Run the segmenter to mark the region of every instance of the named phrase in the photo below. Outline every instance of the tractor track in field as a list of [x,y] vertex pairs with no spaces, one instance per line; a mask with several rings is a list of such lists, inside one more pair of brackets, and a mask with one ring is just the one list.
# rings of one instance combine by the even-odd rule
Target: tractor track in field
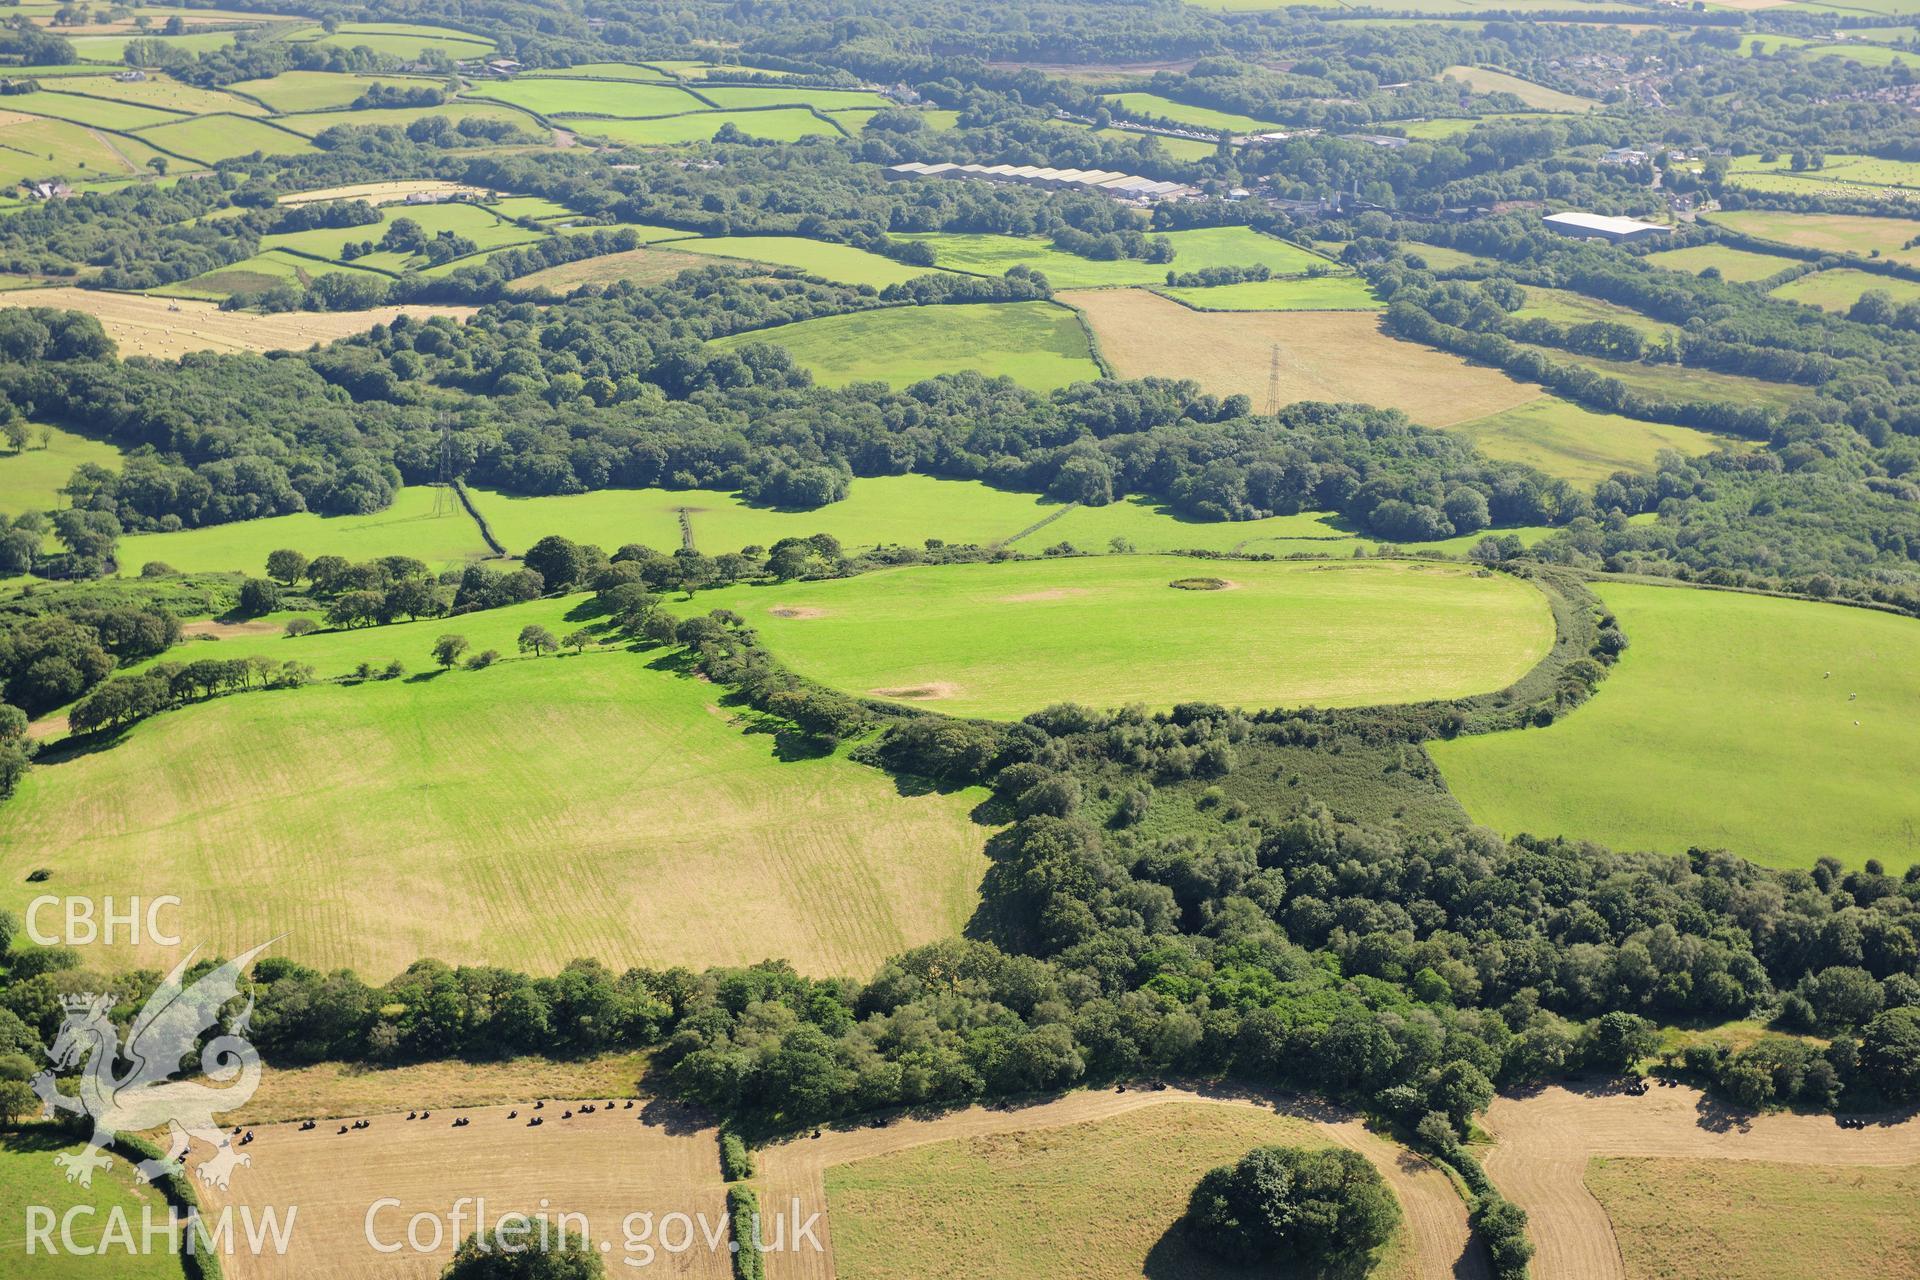
[[1833,1116],[1777,1113],[1756,1115],[1725,1107],[1692,1087],[1654,1087],[1640,1095],[1614,1085],[1584,1088],[1549,1087],[1524,1097],[1496,1097],[1481,1123],[1496,1140],[1482,1162],[1499,1191],[1529,1214],[1528,1234],[1538,1250],[1531,1266],[1535,1280],[1626,1280],[1625,1262],[1608,1213],[1584,1181],[1590,1160],[1600,1156],[1743,1160],[1829,1165],[1892,1166],[1920,1163],[1920,1126],[1909,1112],[1880,1118],[1861,1129],[1842,1129]]

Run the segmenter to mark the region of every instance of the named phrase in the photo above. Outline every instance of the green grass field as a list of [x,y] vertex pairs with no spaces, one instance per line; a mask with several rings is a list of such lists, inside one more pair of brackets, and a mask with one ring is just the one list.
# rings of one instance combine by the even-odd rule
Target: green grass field
[[[1329,1140],[1310,1123],[1252,1108],[1175,1101],[1096,1121],[1008,1134],[956,1138],[828,1168],[826,1182],[836,1266],[844,1277],[888,1276],[900,1280],[955,1280],[959,1277],[1037,1275],[1103,1280],[1148,1276],[1161,1280],[1229,1280],[1254,1274],[1207,1257],[1177,1227],[1193,1183],[1207,1169],[1232,1162],[1257,1145],[1326,1148]],[[1406,1273],[1398,1240],[1389,1243],[1372,1274],[1380,1280]],[[1298,1274],[1282,1268],[1258,1273],[1278,1277]]]
[[1463,137],[1481,124],[1535,124],[1567,119],[1569,113],[1540,111],[1536,112],[1490,112],[1475,118],[1439,118],[1403,123],[1396,123],[1396,127],[1410,138],[1433,141],[1441,141]]
[[1906,247],[1920,237],[1920,219],[1833,214],[1806,214],[1768,210],[1743,210],[1713,213],[1710,222],[1756,238],[1833,253],[1882,258],[1920,266],[1920,246]]
[[1149,92],[1125,92],[1101,95],[1127,114],[1137,117],[1162,118],[1195,128],[1224,131],[1237,134],[1268,132],[1280,127],[1274,123],[1235,113],[1180,102]]
[[1106,140],[1127,143],[1135,143],[1148,138],[1170,157],[1177,160],[1190,161],[1204,160],[1214,156],[1218,144],[1195,139],[1145,134],[1137,131],[1114,127],[1091,131],[1097,136]]
[[1867,291],[1878,291],[1888,294],[1896,306],[1920,299],[1920,282],[1848,268],[1817,272],[1801,277],[1770,291],[1770,296],[1790,300],[1836,312],[1847,312]]
[[194,55],[230,47],[237,42],[237,32],[230,31],[194,32],[172,36],[144,36],[137,32],[106,35],[68,37],[76,57],[87,61],[116,64],[123,63],[126,48],[133,40],[158,39],[164,48],[172,52]]
[[1610,1219],[1628,1277],[1637,1280],[1786,1280],[1817,1275],[1824,1280],[1875,1280],[1913,1274],[1920,1251],[1920,1230],[1910,1209],[1920,1191],[1920,1167],[1843,1166],[1736,1159],[1639,1158],[1610,1157],[1591,1160],[1584,1181]]
[[267,79],[243,81],[229,86],[231,91],[259,100],[277,112],[292,113],[347,107],[374,86],[382,84],[394,87],[434,86],[437,82],[394,75],[346,74],[317,71],[289,70]]
[[1330,275],[1318,278],[1256,281],[1208,287],[1164,287],[1157,292],[1199,309],[1230,311],[1309,310],[1378,310],[1385,305],[1374,297],[1365,281],[1355,276]]
[[410,268],[422,268],[429,262],[425,254],[410,254],[392,250],[378,250],[346,262],[341,259],[347,243],[379,242],[388,228],[402,218],[415,222],[429,237],[446,230],[472,241],[480,249],[496,249],[534,242],[546,234],[505,220],[482,206],[460,202],[420,205],[386,205],[380,209],[381,219],[378,223],[342,228],[320,228],[265,236],[261,240],[262,249],[329,259],[362,270],[371,269],[396,274]]
[[[156,1224],[165,1222],[169,1209],[157,1189],[137,1185],[135,1170],[120,1158],[95,1175],[91,1189],[67,1183],[63,1170],[54,1164],[54,1155],[79,1150],[80,1144],[52,1133],[31,1130],[0,1134],[0,1203],[12,1205],[0,1234],[0,1271],[12,1280],[95,1280],[109,1273],[117,1280],[182,1280],[183,1266],[156,1235],[153,1252],[145,1250],[141,1234],[143,1209],[150,1209]],[[59,1216],[80,1205],[92,1206],[94,1215],[73,1217],[72,1244],[87,1251],[99,1247],[116,1210],[132,1232],[130,1248],[115,1239],[99,1254],[68,1253],[56,1225],[53,1237],[59,1251],[50,1255],[43,1245],[28,1253],[26,1206],[46,1206]]]
[[139,136],[162,150],[209,164],[258,152],[272,155],[296,155],[312,153],[315,149],[303,136],[250,118],[235,116],[205,116],[144,129]]
[[1854,866],[1875,856],[1897,871],[1920,860],[1920,795],[1911,784],[1912,762],[1920,757],[1920,622],[1864,610],[1703,590],[1607,583],[1598,592],[1618,617],[1631,646],[1593,700],[1550,728],[1430,744],[1449,784],[1475,819],[1502,831],[1576,835],[1620,847],[1682,852],[1690,846],[1722,847],[1771,866],[1806,866],[1825,853]]
[[1518,319],[1540,318],[1567,326],[1604,321],[1624,325],[1655,343],[1664,335],[1677,332],[1675,327],[1626,307],[1573,291],[1529,285],[1524,288],[1526,303],[1512,314]]
[[470,92],[468,96],[510,103],[544,115],[585,114],[632,118],[668,116],[705,109],[705,104],[684,89],[664,84],[547,79],[530,79],[486,84]]
[[288,40],[345,49],[360,47],[405,60],[418,58],[424,50],[443,52],[456,59],[480,58],[496,49],[493,41],[469,32],[429,25],[396,23],[342,23],[333,34],[327,34],[317,27],[289,34]]
[[175,284],[160,287],[150,291],[159,295],[220,300],[237,293],[267,290],[282,284],[306,284],[318,276],[342,273],[372,276],[381,274],[348,264],[322,261],[278,250],[268,250],[242,260]]
[[1754,252],[1719,244],[1707,244],[1649,254],[1644,260],[1657,266],[1696,275],[1710,268],[1718,270],[1722,278],[1732,282],[1748,283],[1766,279],[1798,264],[1795,259]]
[[671,244],[673,251],[717,256],[793,268],[837,282],[881,288],[934,272],[934,268],[916,267],[855,247],[792,236],[732,236],[684,239]]
[[1483,67],[1456,65],[1444,69],[1439,75],[1464,83],[1476,94],[1509,93],[1520,99],[1526,106],[1545,111],[1582,114],[1601,105],[1594,100],[1552,89],[1504,72]]
[[877,92],[810,87],[730,86],[701,83],[696,90],[700,96],[725,109],[751,109],[778,106],[801,106],[826,111],[860,108],[883,109],[892,103]]
[[167,533],[133,534],[120,539],[118,558],[123,574],[134,574],[148,561],[161,561],[182,572],[241,571],[262,576],[266,555],[277,548],[292,548],[310,556],[335,553],[356,561],[388,554],[414,555],[436,570],[483,557],[488,552],[471,517],[454,502],[440,516],[434,516],[435,490],[431,485],[401,489],[389,509],[369,515],[325,517],[309,513],[270,517]]
[[30,107],[32,114],[89,126],[125,131],[187,119],[182,113],[134,103],[109,100],[46,89],[20,97],[22,107]]
[[[382,980],[422,956],[551,972],[575,956],[592,955],[614,966],[739,964],[782,955],[810,974],[867,975],[884,956],[958,931],[976,905],[985,833],[966,818],[978,795],[900,796],[885,774],[832,757],[782,762],[773,737],[717,705],[713,686],[654,666],[649,655],[613,651],[503,662],[485,671],[232,696],[142,722],[111,750],[40,764],[12,802],[0,841],[0,905],[18,911],[33,892],[25,870],[49,865],[66,893],[178,893],[182,933],[224,954],[282,934],[276,953]],[[292,641],[262,637],[276,655],[307,657],[326,641],[424,672],[434,636],[451,631],[512,651],[511,637],[527,620],[572,629],[562,615],[577,599]],[[124,947],[92,958],[117,969],[156,959]],[[246,641],[201,642],[189,649],[238,654]]]
[[[83,463],[92,463],[118,470],[121,452],[111,444],[95,441],[57,427],[36,424],[31,427],[28,447],[19,452],[0,448],[0,512],[15,514],[29,510],[45,511],[68,505],[60,490],[67,484],[73,470]],[[47,436],[47,448],[39,447],[42,432]]]
[[261,114],[262,108],[224,92],[200,88],[158,75],[144,81],[121,82],[108,75],[61,78],[58,88],[64,93],[82,94],[170,111],[204,114],[218,113]]
[[1529,465],[1587,487],[1621,470],[1652,472],[1659,451],[1670,449],[1691,456],[1707,453],[1723,443],[1718,437],[1692,428],[1649,422],[1589,410],[1580,405],[1548,395],[1512,409],[1450,427],[1450,431],[1467,436],[1487,457]]
[[598,62],[577,64],[564,68],[541,68],[522,72],[517,78],[521,81],[544,78],[578,78],[647,81],[661,81],[668,77],[660,68],[647,64]]
[[1815,192],[1834,187],[1855,190],[1862,194],[1904,198],[1903,192],[1920,189],[1920,161],[1907,161],[1841,153],[1827,154],[1823,167],[1796,172],[1791,167],[1791,154],[1783,153],[1770,163],[1755,155],[1736,157],[1728,170],[1727,185],[1766,191]]
[[[1176,557],[1128,556],[898,569],[833,581],[703,592],[688,609],[730,606],[760,630],[770,648],[803,674],[843,688],[959,714],[1014,718],[1061,700],[1104,706],[1203,700],[1253,707],[1393,703],[1492,690],[1510,683],[1546,654],[1554,633],[1544,598],[1524,583],[1455,566],[1384,562],[1219,564]],[[1232,584],[1223,590],[1176,590],[1171,580],[1216,575]]]
[[1673,364],[1610,360],[1558,350],[1530,347],[1556,362],[1575,364],[1616,379],[1641,394],[1679,401],[1702,400],[1723,400],[1764,407],[1787,407],[1809,398],[1807,387]]
[[277,118],[281,126],[311,137],[333,127],[363,127],[385,125],[402,128],[418,120],[429,118],[442,118],[455,122],[470,118],[502,121],[513,124],[525,132],[544,136],[543,126],[526,112],[507,104],[471,99],[460,99],[432,107],[400,108],[372,108],[349,112],[319,111],[297,113]]
[[749,545],[770,546],[782,537],[830,533],[850,549],[889,544],[920,546],[929,538],[984,545],[1009,538],[1061,509],[1032,495],[994,489],[978,482],[908,475],[855,479],[845,500],[808,512],[747,506],[731,494],[712,490],[610,489],[575,495],[522,497],[484,490],[470,491],[479,510],[508,550],[517,553],[547,534],[557,533],[613,551],[629,541],[668,551],[681,545],[680,511],[687,511],[696,547],[710,554],[735,551]]
[[897,307],[814,319],[730,336],[710,344],[725,350],[756,342],[782,346],[823,385],[840,386],[862,381],[883,381],[899,387],[941,374],[975,369],[991,376],[1007,376],[1023,386],[1042,391],[1099,378],[1083,328],[1074,312],[1055,303],[1029,302]]
[[1209,267],[1264,264],[1277,275],[1301,274],[1312,266],[1332,266],[1325,259],[1297,245],[1238,226],[1171,232],[1166,235],[1176,254],[1171,264],[1157,264],[1138,259],[1100,261],[1055,249],[1046,240],[995,234],[938,232],[902,234],[896,238],[931,244],[939,266],[976,274],[1001,275],[1017,264],[1043,272],[1055,289],[1137,285],[1164,285],[1168,271],[1189,272]]
[[677,145],[710,141],[716,132],[729,124],[751,137],[773,141],[791,142],[810,137],[841,137],[842,131],[801,107],[758,111],[709,111],[658,119],[638,120],[574,120],[568,123],[576,132],[640,146]]

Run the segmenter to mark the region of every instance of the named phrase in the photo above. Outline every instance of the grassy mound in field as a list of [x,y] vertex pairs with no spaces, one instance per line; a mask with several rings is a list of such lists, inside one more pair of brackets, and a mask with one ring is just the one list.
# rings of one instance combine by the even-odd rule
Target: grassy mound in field
[[1602,584],[1598,595],[1617,614],[1631,647],[1591,701],[1548,729],[1438,742],[1429,747],[1452,788],[1475,819],[1503,831],[1584,837],[1617,846],[1683,852],[1690,846],[1722,847],[1772,866],[1806,866],[1825,853],[1854,866],[1873,856],[1897,870],[1919,859],[1920,795],[1912,785],[1913,762],[1920,759],[1920,622],[1865,610],[1731,593],[1626,584]]

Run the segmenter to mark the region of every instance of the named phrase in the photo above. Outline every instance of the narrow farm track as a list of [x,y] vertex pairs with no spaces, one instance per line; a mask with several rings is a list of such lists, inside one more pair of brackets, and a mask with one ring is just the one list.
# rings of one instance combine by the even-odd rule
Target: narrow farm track
[[1615,1090],[1572,1090],[1557,1085],[1523,1098],[1499,1097],[1489,1109],[1482,1124],[1497,1142],[1483,1162],[1494,1184],[1529,1215],[1529,1232],[1537,1248],[1532,1273],[1537,1280],[1626,1280],[1624,1261],[1608,1215],[1585,1183],[1589,1160],[1598,1156],[1749,1160],[1828,1165],[1897,1166],[1920,1162],[1920,1126],[1910,1114],[1888,1117],[1861,1130],[1841,1129],[1832,1117],[1791,1114],[1751,1115],[1729,1111],[1691,1087],[1655,1087],[1643,1096]]
[[[1470,1235],[1465,1207],[1448,1179],[1432,1166],[1398,1146],[1369,1132],[1356,1116],[1304,1099],[1226,1090],[1171,1088],[1164,1090],[1082,1091],[1030,1107],[999,1109],[976,1107],[931,1119],[899,1119],[884,1127],[825,1132],[817,1139],[801,1136],[757,1153],[764,1211],[826,1204],[825,1174],[828,1167],[947,1140],[989,1136],[1099,1121],[1167,1102],[1197,1102],[1274,1110],[1312,1123],[1331,1141],[1363,1154],[1391,1185],[1403,1209],[1411,1241],[1412,1274],[1420,1280],[1477,1280],[1490,1274],[1484,1253]],[[832,1280],[836,1275],[830,1224],[824,1214],[816,1233],[825,1248],[767,1255],[769,1280]]]

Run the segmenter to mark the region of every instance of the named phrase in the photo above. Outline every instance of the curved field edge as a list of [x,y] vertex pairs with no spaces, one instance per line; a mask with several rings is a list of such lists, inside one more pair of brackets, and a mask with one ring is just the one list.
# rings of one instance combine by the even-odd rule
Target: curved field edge
[[[834,1184],[860,1175],[860,1161],[914,1153],[933,1144],[1020,1140],[1150,1112],[1170,1103],[1185,1108],[1247,1109],[1254,1124],[1280,1122],[1293,1132],[1312,1131],[1315,1145],[1341,1145],[1363,1154],[1391,1185],[1404,1213],[1401,1241],[1389,1246],[1380,1275],[1435,1280],[1445,1277],[1479,1278],[1489,1274],[1484,1253],[1469,1236],[1466,1209],[1450,1180],[1431,1164],[1368,1130],[1358,1117],[1326,1104],[1253,1090],[1199,1087],[1160,1090],[1080,1091],[1024,1107],[973,1107],[932,1118],[903,1117],[880,1128],[865,1127],[825,1132],[818,1140],[801,1136],[757,1152],[763,1193],[773,1202],[824,1197],[831,1208]],[[830,1276],[863,1274],[841,1257],[829,1231],[825,1253],[812,1259],[777,1258],[769,1273],[775,1280],[826,1280]],[[1205,1156],[1166,1174],[1180,1200],[1205,1170],[1222,1161]],[[1080,1253],[1072,1266],[1048,1272],[1095,1277],[1118,1274]],[[997,1274],[993,1269],[965,1269],[962,1258],[954,1270],[901,1273],[915,1276]],[[1032,1186],[1055,1186],[1048,1180],[1028,1185],[1027,1214],[1040,1208],[1032,1198]],[[1114,1166],[1105,1172],[1108,1179],[1132,1178],[1132,1171]],[[1148,1267],[1144,1273],[1187,1275],[1186,1271],[1161,1272]],[[1129,1274],[1143,1274],[1137,1256]]]
[[[800,676],[853,693],[960,715],[1012,719],[1064,700],[1107,707],[1138,703],[1158,708],[1194,700],[1258,708],[1395,704],[1464,697],[1510,686],[1551,651],[1557,634],[1552,611],[1543,595],[1516,577],[1439,561],[1203,561],[1167,556],[1126,556],[912,567],[815,582],[733,588],[701,595],[686,611],[723,606],[742,614],[772,652]],[[1176,590],[1174,580],[1218,575],[1219,590]]]
[[1807,866],[1824,854],[1854,865],[1875,856],[1896,872],[1920,859],[1920,801],[1911,784],[1912,761],[1920,758],[1920,623],[1888,614],[1819,603],[1688,588],[1605,581],[1595,587],[1631,641],[1614,674],[1590,703],[1549,728],[1434,744],[1430,751],[1454,793],[1476,820],[1507,833],[1569,834],[1624,848],[1682,852],[1691,847],[1723,848],[1773,866]]

